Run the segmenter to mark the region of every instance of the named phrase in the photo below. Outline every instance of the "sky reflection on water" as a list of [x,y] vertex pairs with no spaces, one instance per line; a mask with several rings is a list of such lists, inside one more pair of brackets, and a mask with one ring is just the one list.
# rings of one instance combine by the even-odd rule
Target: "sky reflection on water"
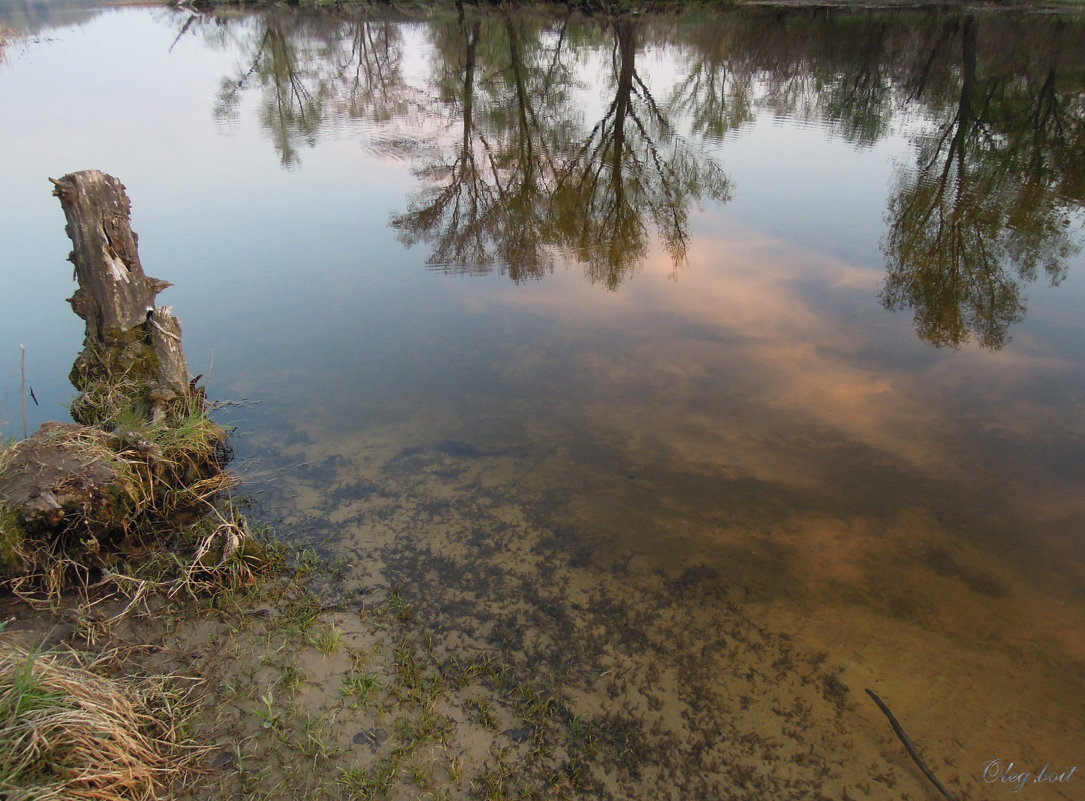
[[[5,198],[10,266],[57,261],[64,248],[40,177],[94,163],[130,183],[147,264],[172,280],[196,366],[216,352],[222,382],[237,382],[246,349],[262,350],[279,363],[317,349],[338,364],[347,341],[363,342],[362,363],[383,365],[390,386],[440,369],[412,354],[437,344],[416,331],[434,320],[472,332],[472,317],[508,314],[509,304],[547,311],[546,326],[594,332],[589,339],[565,336],[558,361],[572,363],[599,349],[589,373],[628,407],[657,409],[662,386],[621,385],[623,350],[642,349],[675,326],[671,348],[659,356],[637,351],[640,381],[675,371],[685,389],[679,411],[711,402],[704,424],[667,429],[673,449],[686,436],[694,450],[712,450],[711,429],[758,431],[772,417],[879,455],[896,469],[966,486],[1018,519],[1072,532],[1081,518],[1075,492],[1082,466],[1065,443],[1079,437],[1082,329],[1072,312],[1081,298],[1079,178],[1068,163],[1045,164],[1034,177],[1002,174],[990,191],[1013,192],[1020,179],[1049,216],[1034,231],[969,222],[970,209],[933,212],[960,224],[963,235],[1007,237],[1004,254],[977,268],[941,255],[935,269],[958,270],[977,296],[954,295],[904,260],[887,277],[882,262],[901,235],[892,204],[928,201],[894,194],[912,180],[914,160],[978,176],[1018,157],[1004,146],[969,151],[977,166],[963,167],[967,133],[961,121],[918,123],[881,100],[849,121],[832,88],[813,90],[794,64],[751,62],[758,50],[741,37],[762,36],[738,14],[725,22],[730,58],[698,42],[700,27],[678,28],[680,45],[667,49],[659,25],[497,16],[419,24],[277,15],[220,20],[157,9],[151,12],[104,12],[85,27],[65,28],[17,50],[4,72],[9,109],[4,151],[20,157]],[[27,342],[46,419],[57,415],[66,393],[58,367],[76,346],[63,304],[35,300],[65,293],[63,269],[22,269],[5,296],[5,421],[14,432],[14,342]],[[862,459],[824,460],[820,452],[755,445],[730,458],[744,470],[832,493],[821,477],[854,481],[869,468]],[[496,271],[515,279],[572,271],[619,292],[612,298],[553,277],[526,291],[491,282],[436,280],[416,271],[418,258],[447,273]],[[963,36],[966,62],[987,65],[1002,21],[944,21],[945,36]],[[907,84],[907,59],[888,46],[877,89],[887,99]],[[1080,128],[1072,98],[1045,100],[1046,83],[1036,108],[1054,107],[1067,148]],[[691,77],[722,81],[724,128],[697,116],[713,106]],[[818,52],[819,29],[783,35],[787,57]],[[463,359],[505,363],[509,345],[481,338]],[[1015,236],[1035,243],[1045,229],[1051,244],[1037,275]],[[954,86],[936,72],[925,77],[952,112]],[[903,331],[910,312],[922,337],[960,350],[933,351]],[[612,73],[599,85],[570,71],[577,65]],[[268,170],[265,135],[290,171]],[[896,493],[895,480],[867,480],[876,496]],[[598,195],[570,189],[603,180],[612,188]],[[931,27],[923,17],[910,34],[882,34],[904,42]],[[1024,43],[1048,35],[1040,22],[1020,35]],[[814,74],[850,58],[833,53],[823,68],[811,54]],[[1024,253],[1023,282],[1005,262]],[[907,311],[886,314],[887,293]],[[695,117],[667,105],[682,98]],[[981,69],[976,81],[1002,86]],[[1044,290],[1045,269],[1060,286]],[[16,310],[40,307],[32,321]],[[342,380],[366,383],[364,370]],[[1064,187],[1044,200],[1044,186]],[[701,140],[698,130],[726,131]],[[313,375],[315,387],[337,381]]]
[[[825,642],[872,642],[858,676],[893,670],[892,648],[878,620],[982,650],[984,642],[1051,655],[1037,716],[1080,678],[1085,458],[1085,346],[1081,179],[1083,32],[1075,20],[1056,33],[1051,21],[964,15],[859,15],[858,32],[842,38],[843,14],[772,27],[756,13],[685,22],[652,18],[621,23],[498,15],[417,21],[294,15],[199,17],[158,8],[104,12],[83,26],[43,30],[32,43],[8,44],[0,75],[6,185],[0,215],[5,291],[0,302],[0,418],[8,435],[18,434],[18,343],[26,343],[38,398],[31,424],[63,415],[80,324],[62,301],[70,292],[62,217],[45,178],[92,166],[117,175],[128,185],[147,272],[177,283],[161,299],[177,307],[193,372],[207,373],[212,397],[260,399],[262,405],[237,412],[240,452],[269,460],[367,454],[390,463],[415,448],[472,453],[459,432],[480,419],[501,419],[536,463],[516,484],[544,522],[674,571],[701,562],[718,567],[760,603],[781,605]],[[1080,699],[1032,739],[1049,745],[1081,723]],[[293,502],[324,490],[301,479]],[[940,42],[924,74],[916,54]],[[288,450],[293,437],[312,453]]]

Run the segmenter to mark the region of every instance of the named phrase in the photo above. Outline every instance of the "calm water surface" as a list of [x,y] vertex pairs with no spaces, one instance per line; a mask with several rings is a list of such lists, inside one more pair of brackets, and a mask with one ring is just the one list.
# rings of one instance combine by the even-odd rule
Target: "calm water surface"
[[[861,691],[876,687],[944,774],[978,798],[1012,796],[1012,789],[983,780],[988,760],[1085,767],[1085,351],[1083,233],[1085,190],[1085,24],[1076,18],[778,11],[613,20],[495,14],[414,19],[0,5],[0,21],[27,34],[0,49],[2,296],[0,300],[0,415],[6,435],[20,435],[19,344],[38,400],[29,424],[65,416],[81,325],[62,300],[72,292],[62,216],[46,177],[97,167],[126,182],[147,272],[177,284],[161,297],[182,319],[190,365],[216,398],[258,402],[226,413],[239,427],[239,465],[286,528],[357,564],[368,582],[402,585],[444,630],[567,667],[560,639],[593,640],[596,663],[633,678],[608,696],[622,707],[656,696],[647,706],[684,731],[735,719],[744,693],[778,699],[784,676],[748,678],[707,646],[733,636],[716,612],[737,609],[832,666],[853,704],[822,743],[835,759],[829,795],[871,796],[869,762],[889,753],[897,795],[930,793]],[[673,785],[710,791],[720,766],[690,753]],[[1035,786],[1034,798],[1075,798],[1074,785]],[[581,682],[585,705],[608,709],[603,687]],[[476,626],[483,611],[516,626]],[[697,724],[698,698],[719,711]]]

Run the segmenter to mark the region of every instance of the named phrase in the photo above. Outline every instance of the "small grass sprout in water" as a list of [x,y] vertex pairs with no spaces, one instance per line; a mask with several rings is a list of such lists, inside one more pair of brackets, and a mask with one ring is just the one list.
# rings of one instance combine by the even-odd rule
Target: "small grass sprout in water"
[[340,693],[353,699],[353,704],[367,705],[371,693],[381,687],[380,678],[377,673],[370,671],[358,671],[353,669],[341,680]]
[[339,650],[342,640],[342,631],[336,626],[328,624],[319,624],[309,632],[308,640],[311,645],[327,657]]
[[493,705],[488,699],[481,697],[468,698],[465,704],[466,709],[473,711],[478,723],[488,729],[497,730],[499,726],[499,720],[494,711]]
[[341,789],[348,794],[347,797],[361,801],[385,797],[397,784],[400,767],[398,758],[394,755],[388,755],[370,767],[353,766],[340,769],[338,784]]
[[306,673],[293,662],[281,668],[276,681],[276,687],[287,692],[293,692],[299,689],[307,679]]
[[273,691],[270,687],[267,692],[261,696],[259,700],[262,705],[254,710],[254,714],[263,721],[263,728],[274,728],[278,725],[280,718],[275,706],[275,699]]

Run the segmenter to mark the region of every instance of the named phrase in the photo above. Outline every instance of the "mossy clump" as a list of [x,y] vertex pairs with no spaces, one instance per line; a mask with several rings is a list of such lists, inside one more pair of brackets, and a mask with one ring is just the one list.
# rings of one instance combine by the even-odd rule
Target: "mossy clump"
[[17,516],[0,500],[0,575],[12,575],[25,561],[24,536]]
[[201,393],[176,414],[154,421],[146,407],[124,406],[94,426],[71,423],[46,423],[33,436],[0,452],[0,585],[23,595],[57,600],[63,592],[112,582],[112,589],[168,585],[171,591],[180,583],[189,587],[236,586],[250,582],[273,559],[234,507],[228,494],[239,482],[225,469],[232,455],[228,431],[208,417]]
[[158,389],[158,359],[153,346],[146,338],[146,334],[140,327],[123,333],[112,328],[105,344],[88,342],[73,364],[69,379],[80,393],[70,407],[74,421],[85,425],[107,427],[120,410],[149,409],[152,404],[151,393]]

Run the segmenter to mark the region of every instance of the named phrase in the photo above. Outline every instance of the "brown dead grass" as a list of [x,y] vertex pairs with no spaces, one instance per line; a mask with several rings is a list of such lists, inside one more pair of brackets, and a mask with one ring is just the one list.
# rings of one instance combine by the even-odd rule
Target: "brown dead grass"
[[141,800],[157,799],[167,782],[177,779],[198,749],[185,742],[182,732],[193,682],[175,677],[105,677],[102,673],[110,659],[110,654],[89,660],[74,652],[37,652],[10,635],[0,634],[0,796],[7,801],[48,801],[52,799]]

